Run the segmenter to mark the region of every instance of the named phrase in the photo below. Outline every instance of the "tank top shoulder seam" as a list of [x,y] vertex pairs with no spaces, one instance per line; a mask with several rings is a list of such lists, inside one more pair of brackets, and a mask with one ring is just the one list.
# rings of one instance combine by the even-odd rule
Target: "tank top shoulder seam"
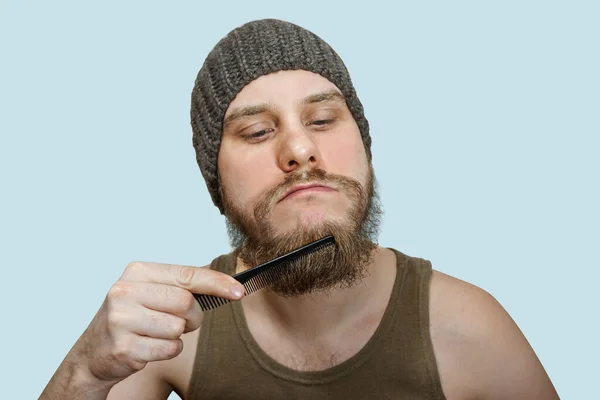
[[430,314],[429,310],[430,304],[430,285],[433,274],[432,265],[430,261],[424,259],[413,257],[416,261],[417,267],[425,270],[418,286],[419,294],[419,318],[421,342],[427,354],[426,355],[425,367],[430,384],[434,391],[434,394],[441,400],[445,400],[446,398],[441,385],[441,380],[438,369],[430,329]]

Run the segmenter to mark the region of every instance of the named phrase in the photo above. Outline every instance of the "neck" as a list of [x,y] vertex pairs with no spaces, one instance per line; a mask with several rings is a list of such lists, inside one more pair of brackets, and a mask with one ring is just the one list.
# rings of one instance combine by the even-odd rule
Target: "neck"
[[[243,305],[248,321],[256,326],[268,327],[288,337],[293,337],[299,340],[313,340],[318,337],[329,336],[337,331],[350,331],[359,321],[370,322],[375,319],[378,324],[388,303],[395,279],[396,269],[396,262],[394,253],[390,250],[379,247],[373,251],[372,261],[367,267],[367,273],[362,281],[349,288],[332,290],[326,293],[318,293],[287,298],[282,297],[271,291],[263,290],[244,299]],[[238,258],[237,273],[247,269]]]

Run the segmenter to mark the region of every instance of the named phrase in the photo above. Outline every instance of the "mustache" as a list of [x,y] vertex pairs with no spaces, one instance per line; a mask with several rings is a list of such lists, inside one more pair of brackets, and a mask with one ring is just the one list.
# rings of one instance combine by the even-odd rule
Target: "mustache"
[[299,184],[308,182],[320,184],[330,187],[337,190],[343,190],[362,191],[362,185],[357,181],[351,178],[333,173],[329,173],[322,169],[315,168],[310,170],[304,171],[293,172],[285,176],[284,181],[267,191],[261,198],[259,209],[271,204],[294,187]]

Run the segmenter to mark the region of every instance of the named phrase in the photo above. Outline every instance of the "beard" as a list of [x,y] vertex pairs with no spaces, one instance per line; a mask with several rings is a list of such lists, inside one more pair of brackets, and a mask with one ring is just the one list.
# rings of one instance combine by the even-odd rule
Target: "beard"
[[[285,254],[299,247],[329,235],[334,235],[336,244],[314,252],[291,263],[285,267],[285,274],[268,288],[282,297],[289,297],[313,294],[318,292],[327,293],[333,290],[352,287],[364,279],[373,257],[373,250],[377,248],[377,243],[382,213],[382,209],[377,190],[373,167],[369,162],[369,169],[365,188],[356,180],[340,175],[327,173],[319,169],[289,174],[281,184],[266,192],[255,206],[251,215],[245,213],[234,204],[228,196],[224,188],[221,193],[229,238],[235,254],[250,268]],[[342,220],[323,220],[299,227],[289,232],[277,233],[270,217],[276,201],[293,186],[307,182],[319,183],[336,189],[350,198],[351,205]]]

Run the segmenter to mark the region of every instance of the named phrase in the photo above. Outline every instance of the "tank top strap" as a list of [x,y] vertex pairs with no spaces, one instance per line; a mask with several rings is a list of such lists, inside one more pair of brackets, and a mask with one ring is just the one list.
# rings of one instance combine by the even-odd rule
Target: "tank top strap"
[[409,256],[395,249],[391,249],[396,255],[399,272],[404,275],[404,285],[397,299],[397,304],[389,304],[397,309],[391,334],[386,345],[395,352],[403,355],[403,362],[397,362],[394,366],[403,378],[412,384],[421,386],[422,390],[430,395],[426,398],[445,399],[442,388],[434,352],[430,331],[430,317],[429,312],[430,284],[433,271],[431,262],[425,259]]

